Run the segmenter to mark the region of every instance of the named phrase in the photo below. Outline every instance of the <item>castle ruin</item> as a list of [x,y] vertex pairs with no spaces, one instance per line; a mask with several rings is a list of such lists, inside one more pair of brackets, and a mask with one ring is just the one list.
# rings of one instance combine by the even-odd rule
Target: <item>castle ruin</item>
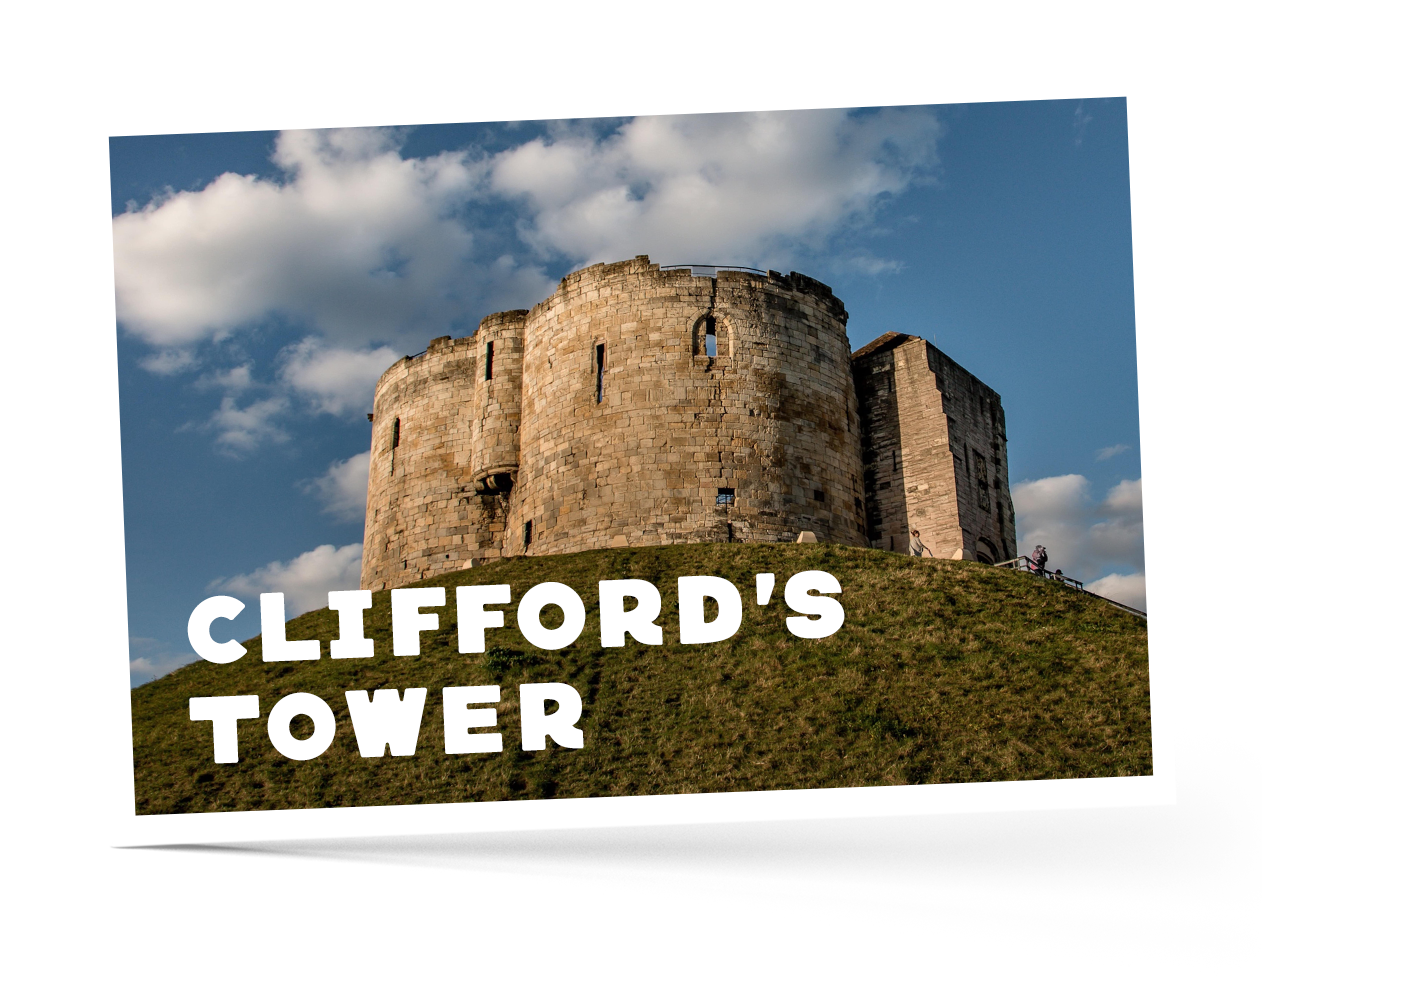
[[376,385],[361,589],[386,589],[505,556],[702,541],[793,541],[810,530],[818,541],[905,551],[913,528],[937,557],[999,561],[1016,555],[1015,524],[1007,479],[1005,424],[999,396],[923,338],[890,332],[852,353],[846,336],[847,311],[827,286],[801,274],[703,267],[662,269],[642,255],[630,261],[594,265],[566,276],[552,296],[530,309],[490,315],[469,338],[435,338],[425,352],[396,361]]

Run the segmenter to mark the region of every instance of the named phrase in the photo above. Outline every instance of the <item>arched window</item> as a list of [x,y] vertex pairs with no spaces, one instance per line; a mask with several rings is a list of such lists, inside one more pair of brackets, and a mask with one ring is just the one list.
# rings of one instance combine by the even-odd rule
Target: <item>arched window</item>
[[692,350],[694,355],[701,357],[727,357],[729,352],[726,329],[713,314],[705,314],[696,321],[692,333],[693,341]]

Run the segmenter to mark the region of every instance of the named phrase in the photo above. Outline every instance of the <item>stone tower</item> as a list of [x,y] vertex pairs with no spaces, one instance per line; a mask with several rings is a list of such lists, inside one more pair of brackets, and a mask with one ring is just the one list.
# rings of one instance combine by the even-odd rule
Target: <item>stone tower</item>
[[700,541],[792,541],[805,529],[824,541],[866,545],[860,432],[843,307],[826,286],[802,275],[723,270],[697,277],[689,269],[663,271],[644,257],[569,274],[553,295],[530,310],[493,315],[468,339],[437,338],[423,354],[398,361],[376,385],[362,585],[370,590],[389,587],[503,555],[554,553],[612,546]]
[[[844,307],[827,286],[798,273],[662,269],[642,255],[630,261],[595,265],[564,277],[555,293],[531,309],[491,315],[470,338],[436,338],[425,352],[396,362],[376,384],[361,588],[381,590],[507,555],[562,553],[602,547],[706,541],[791,541],[810,530],[819,541],[883,547],[915,525],[938,555],[992,559],[1013,545],[998,396],[920,339],[889,334],[851,356]],[[942,472],[920,467],[944,447],[982,443],[982,458],[960,468],[984,484],[960,484],[948,454]],[[901,374],[888,394],[875,394],[888,372],[926,361],[923,347],[932,350],[942,371],[929,376],[930,397]],[[908,476],[895,455],[892,475],[880,472],[892,449],[907,454]]]
[[921,337],[887,332],[853,354],[852,361],[861,412],[867,515],[867,536],[873,547],[905,552],[911,529],[919,530],[924,543],[937,557],[977,559],[991,564],[1016,557],[1015,517],[1007,480],[1005,419],[999,395]]

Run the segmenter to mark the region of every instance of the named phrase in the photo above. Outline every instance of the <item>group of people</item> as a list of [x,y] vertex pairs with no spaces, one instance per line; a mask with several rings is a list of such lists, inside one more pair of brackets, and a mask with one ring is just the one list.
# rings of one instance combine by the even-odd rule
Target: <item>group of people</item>
[[[1029,559],[1029,570],[1039,577],[1045,576],[1045,567],[1049,557],[1045,546],[1038,544]],[[922,543],[918,529],[912,529],[910,533],[909,554],[916,557],[921,557],[928,554],[933,558],[933,553]],[[1057,578],[1064,578],[1060,568],[1053,575]]]

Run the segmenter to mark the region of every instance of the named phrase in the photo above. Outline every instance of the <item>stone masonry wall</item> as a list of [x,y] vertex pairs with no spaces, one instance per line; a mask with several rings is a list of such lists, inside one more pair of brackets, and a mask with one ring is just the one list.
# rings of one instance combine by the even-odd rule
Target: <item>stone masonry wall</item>
[[1014,513],[1007,474],[1006,425],[1000,395],[933,346],[928,344],[927,369],[942,395],[955,481],[956,504],[966,549],[971,548],[979,561],[1002,561],[1018,556]]
[[478,365],[473,376],[474,406],[470,414],[473,476],[477,492],[507,493],[517,477],[519,458],[519,437],[522,391],[523,329],[527,311],[520,310],[491,315],[482,321],[473,339]]
[[[704,541],[791,541],[808,529],[823,541],[863,544],[858,418],[850,373],[844,309],[825,286],[802,276],[721,271],[714,277],[660,269],[643,256],[631,261],[591,267],[568,276],[554,295],[530,311],[525,324],[519,478],[511,505],[506,553],[542,554],[609,546]],[[715,330],[717,355],[706,355],[707,328]]]
[[854,353],[853,366],[862,414],[868,533],[871,546],[900,552],[907,550],[910,529],[918,529],[922,540],[936,557],[1001,561],[1017,554],[1006,472],[1006,440],[1000,397],[929,343],[918,337],[888,333]]
[[847,311],[826,286],[802,275],[719,270],[713,275],[662,269],[642,255],[630,261],[592,266],[564,278],[554,294],[530,310],[490,315],[468,339],[437,338],[424,353],[397,361],[378,381],[374,403],[361,588],[382,590],[507,555],[556,553],[604,547],[701,541],[793,541],[806,530],[822,541],[905,550],[912,526],[937,556],[999,560],[1017,555],[1006,465],[1006,436],[1000,397],[920,337],[888,333],[851,355],[846,336]]
[[425,353],[398,361],[378,380],[373,407],[372,442],[360,588],[375,590],[391,588],[500,555],[508,498],[475,493],[471,411],[475,410],[476,375],[483,357],[475,336],[453,340],[447,337],[433,340]]

